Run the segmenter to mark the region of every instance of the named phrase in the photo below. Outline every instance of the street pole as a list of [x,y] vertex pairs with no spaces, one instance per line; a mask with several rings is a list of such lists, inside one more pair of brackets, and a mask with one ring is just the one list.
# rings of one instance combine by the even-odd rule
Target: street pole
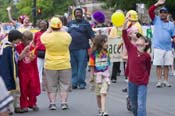
[[36,24],[36,0],[33,0],[33,10],[32,8],[33,16],[33,25],[35,28]]

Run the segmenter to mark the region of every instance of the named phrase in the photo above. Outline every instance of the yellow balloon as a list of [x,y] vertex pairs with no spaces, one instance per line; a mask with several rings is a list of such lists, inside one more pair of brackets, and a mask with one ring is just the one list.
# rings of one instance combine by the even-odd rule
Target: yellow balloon
[[125,17],[123,13],[119,11],[118,11],[114,13],[113,13],[111,17],[111,20],[114,26],[115,25],[117,27],[119,27],[123,25],[125,21]]

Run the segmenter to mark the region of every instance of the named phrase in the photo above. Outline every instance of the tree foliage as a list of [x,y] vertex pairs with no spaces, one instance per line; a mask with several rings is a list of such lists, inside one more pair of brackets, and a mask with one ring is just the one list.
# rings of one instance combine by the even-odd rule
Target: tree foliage
[[7,0],[0,0],[0,20],[1,22],[6,21],[8,21],[8,16],[6,8],[7,8],[10,3],[11,5],[11,2]]
[[[36,0],[37,2],[37,6],[36,11],[37,13],[37,9],[41,9],[41,14],[36,16],[38,17],[36,18],[41,18],[46,19],[51,17],[55,15],[63,15],[66,11],[67,13],[68,6],[72,5],[73,3],[73,1],[71,0]],[[32,11],[33,7],[33,0],[19,0],[19,2],[15,5],[14,6],[13,0],[0,0],[0,17],[2,22],[8,21],[8,17],[6,8],[9,6],[13,7],[12,8],[12,17],[16,17],[16,18],[20,15],[27,15],[31,17],[32,17],[33,13]]]
[[[71,5],[72,5],[72,0],[37,0],[37,7],[36,12],[39,9],[41,9],[41,14],[37,16],[39,17],[37,18],[48,18],[53,16],[54,15],[63,15],[66,11],[67,13],[68,6]],[[19,8],[19,12],[20,14],[24,14],[24,13],[30,16],[32,16],[32,12],[33,2],[32,4],[31,0],[21,0],[17,5],[18,10]]]
[[[151,5],[155,3],[156,3],[157,0],[99,0],[97,1],[101,1],[105,3],[105,5],[103,7],[108,9],[109,8],[113,11],[114,11],[118,9],[127,10],[134,9],[135,11],[136,7],[136,3],[142,3],[146,4],[147,9],[150,5]],[[165,6],[169,9],[170,13],[174,15],[175,17],[175,4],[174,0],[167,0],[165,5],[167,5]]]

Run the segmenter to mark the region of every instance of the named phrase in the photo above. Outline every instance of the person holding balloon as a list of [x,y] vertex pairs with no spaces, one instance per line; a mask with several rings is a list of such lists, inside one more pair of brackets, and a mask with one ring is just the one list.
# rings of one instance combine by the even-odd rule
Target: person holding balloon
[[[121,28],[124,22],[125,17],[123,13],[123,11],[119,10],[118,10],[114,13],[113,14],[111,18],[112,22],[114,26],[112,28],[110,32],[109,37],[111,39],[117,38],[120,39],[122,35],[122,28]],[[117,75],[119,75],[121,71],[120,68],[120,61],[121,63],[120,59],[118,62],[113,62],[112,70],[111,81],[112,83],[116,83],[117,81]],[[118,51],[121,47],[121,44],[123,43],[117,43],[118,45]]]
[[29,31],[25,31],[23,34],[22,43],[21,43],[18,45],[17,45],[16,49],[19,54],[18,67],[18,71],[20,86],[20,93],[21,91],[20,102],[21,112],[19,113],[23,113],[28,112],[28,108],[30,108],[34,110],[34,111],[38,111],[39,109],[36,103],[37,103],[37,97],[40,93],[40,86],[38,70],[37,65],[37,58],[35,54],[35,48],[30,44],[33,39],[33,34]]
[[106,27],[105,23],[104,25],[105,19],[105,14],[101,11],[97,11],[92,14],[92,19],[94,23],[93,22],[92,28],[97,28]]

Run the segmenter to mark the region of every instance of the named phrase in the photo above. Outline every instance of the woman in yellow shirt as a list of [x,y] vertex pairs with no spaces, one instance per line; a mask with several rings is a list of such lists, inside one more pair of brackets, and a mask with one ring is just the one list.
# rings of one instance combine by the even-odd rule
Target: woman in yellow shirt
[[50,22],[50,30],[44,33],[41,37],[41,42],[45,45],[46,49],[45,62],[44,66],[47,80],[47,90],[50,103],[49,108],[51,110],[56,110],[56,97],[59,89],[61,101],[61,108],[64,110],[68,109],[67,101],[68,97],[68,92],[70,87],[71,79],[71,70],[70,59],[69,46],[72,40],[70,35],[66,32],[61,30],[62,26],[62,23],[60,19],[56,17],[53,17]]

